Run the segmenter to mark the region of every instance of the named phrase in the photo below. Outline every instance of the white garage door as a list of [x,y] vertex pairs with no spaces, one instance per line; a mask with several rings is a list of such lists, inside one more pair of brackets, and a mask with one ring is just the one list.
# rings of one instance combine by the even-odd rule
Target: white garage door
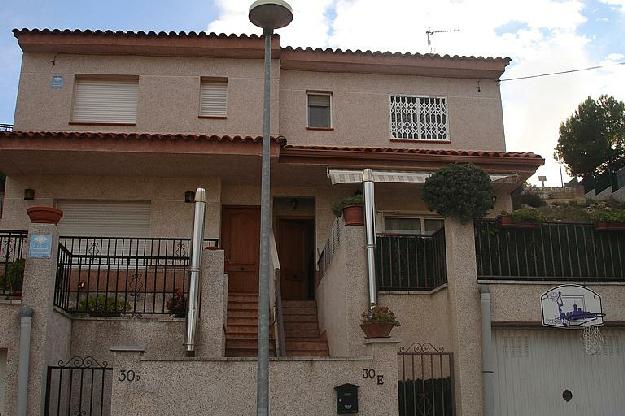
[[[586,355],[581,340],[581,331],[558,329],[530,330],[494,330],[496,358],[495,383],[495,415],[503,416],[625,416],[625,330],[609,329],[601,328],[605,341],[602,351],[595,355]],[[567,390],[573,394],[569,401],[564,400],[562,393]]]
[[59,224],[59,232],[61,236],[133,237],[147,237],[150,233],[150,202],[135,202],[75,201],[62,200],[57,202],[57,207],[63,211],[63,216]]

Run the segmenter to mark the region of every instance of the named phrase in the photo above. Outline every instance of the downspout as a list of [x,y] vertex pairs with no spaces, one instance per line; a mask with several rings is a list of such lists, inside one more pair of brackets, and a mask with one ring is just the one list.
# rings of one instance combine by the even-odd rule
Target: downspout
[[494,361],[492,340],[491,319],[491,295],[488,285],[479,284],[479,288],[481,301],[482,327],[482,369],[484,389],[484,416],[494,416]]
[[185,344],[187,356],[195,356],[195,351],[197,324],[199,313],[199,290],[201,274],[201,267],[202,247],[204,236],[204,228],[206,201],[206,192],[204,188],[197,188],[195,195],[194,217],[193,228],[190,251],[189,286],[188,307],[186,325],[187,327]]
[[28,393],[28,378],[31,337],[31,327],[33,311],[30,307],[24,306],[19,309],[20,323],[20,333],[19,354],[18,369],[17,392],[17,416],[26,416],[28,405],[27,399]]
[[374,186],[372,169],[363,169],[363,176],[364,204],[365,226],[367,261],[368,282],[369,296],[369,308],[377,304],[377,286],[376,279],[375,256],[376,235],[375,224],[375,209]]

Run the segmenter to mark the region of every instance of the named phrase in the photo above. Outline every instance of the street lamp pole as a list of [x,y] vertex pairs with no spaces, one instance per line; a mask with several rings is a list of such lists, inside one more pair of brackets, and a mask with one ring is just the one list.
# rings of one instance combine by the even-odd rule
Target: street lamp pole
[[257,416],[269,416],[269,321],[270,305],[269,298],[270,260],[271,208],[270,162],[271,80],[271,41],[274,30],[288,25],[293,19],[292,9],[284,0],[257,0],[250,6],[249,19],[254,25],[263,28],[264,42],[264,86],[263,109],[263,136],[261,190],[260,260],[259,279],[258,326],[257,396]]

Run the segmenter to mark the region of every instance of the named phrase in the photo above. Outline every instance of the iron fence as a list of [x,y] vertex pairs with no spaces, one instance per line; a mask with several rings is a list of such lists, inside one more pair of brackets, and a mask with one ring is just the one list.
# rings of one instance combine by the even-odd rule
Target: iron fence
[[27,230],[2,230],[0,233],[0,294],[5,295],[10,295],[16,292],[21,292],[24,262],[23,258],[26,251],[27,235]]
[[563,223],[543,223],[532,229],[502,228],[495,221],[475,221],[475,237],[478,278],[498,280],[514,279],[529,280],[592,281],[625,281],[625,232],[617,231],[595,231],[593,224]]
[[44,416],[59,416],[63,415],[80,416],[109,416],[111,412],[112,370],[106,362],[99,363],[92,357],[74,357],[66,362],[60,360],[56,366],[49,366],[47,371]]
[[442,285],[447,282],[446,267],[446,252],[444,228],[431,235],[400,235],[386,234],[378,235],[376,243],[376,267],[377,285],[379,290],[394,290],[398,291],[417,290],[431,290]]
[[400,373],[400,378],[398,386],[399,416],[453,416],[455,412],[454,391],[454,371],[453,354],[428,344],[422,344],[416,343],[407,348],[401,348],[398,354]]
[[[60,237],[58,255],[54,305],[70,313],[87,313],[91,315],[116,316],[123,314],[184,314],[188,289],[188,272],[190,249],[190,239],[166,238],[77,237]],[[218,239],[206,239],[203,247],[218,247]]]

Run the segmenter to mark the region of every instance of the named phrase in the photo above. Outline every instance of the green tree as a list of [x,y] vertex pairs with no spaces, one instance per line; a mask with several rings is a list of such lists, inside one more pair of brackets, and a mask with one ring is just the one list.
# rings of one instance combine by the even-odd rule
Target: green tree
[[569,175],[583,177],[585,181],[605,173],[614,172],[625,165],[625,103],[621,102],[610,96],[602,95],[596,101],[589,97],[579,105],[575,113],[560,125],[560,133],[558,143],[555,149],[554,157],[564,163]]

